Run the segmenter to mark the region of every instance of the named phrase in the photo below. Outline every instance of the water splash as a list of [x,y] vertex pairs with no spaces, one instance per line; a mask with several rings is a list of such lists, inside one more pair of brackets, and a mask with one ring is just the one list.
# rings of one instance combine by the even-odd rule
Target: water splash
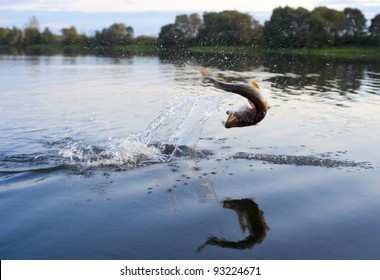
[[79,167],[83,169],[94,167],[107,166],[134,166],[149,162],[159,162],[164,160],[159,150],[154,147],[147,146],[133,139],[128,138],[123,140],[109,140],[105,146],[97,146],[79,141],[74,141],[66,143],[66,145],[58,151],[58,155],[69,165]]
[[174,146],[175,148],[169,157],[173,157],[180,147],[187,147],[194,148],[199,138],[206,121],[219,106],[223,97],[219,96],[197,96],[184,99],[183,101],[162,111],[159,115],[149,126],[145,131],[136,137],[138,141],[148,146],[153,145],[161,149],[168,146]]
[[218,96],[195,96],[187,98],[175,105],[164,109],[151,123],[145,131],[122,139],[108,137],[102,140],[96,139],[96,145],[90,139],[75,139],[68,137],[52,141],[43,142],[44,149],[32,154],[10,155],[0,155],[0,172],[46,171],[51,169],[64,168],[76,168],[80,170],[106,166],[124,169],[153,163],[168,162],[179,156],[194,154],[196,145],[206,121],[221,103],[222,97]]
[[129,136],[125,139],[108,139],[104,146],[97,146],[78,141],[70,141],[63,147],[59,150],[59,155],[72,165],[79,166],[86,168],[105,166],[116,166],[122,168],[126,168],[133,167],[150,163],[167,162],[178,156],[182,156],[189,155],[194,149],[202,131],[202,129],[206,121],[217,108],[222,100],[221,96],[193,96],[185,99],[173,106],[164,109],[151,123],[146,130],[141,133]]

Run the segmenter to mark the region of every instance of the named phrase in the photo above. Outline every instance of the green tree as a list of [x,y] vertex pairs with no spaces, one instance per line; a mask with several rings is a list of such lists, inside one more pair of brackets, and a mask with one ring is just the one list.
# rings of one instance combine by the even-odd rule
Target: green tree
[[9,46],[17,46],[21,45],[23,36],[23,31],[15,27],[13,27],[13,28],[9,30],[8,37]]
[[86,36],[82,34],[78,34],[75,26],[70,26],[72,27],[61,29],[62,37],[62,42],[64,45],[79,44],[85,44],[87,40],[87,38]]
[[98,44],[105,46],[107,46],[126,45],[132,43],[134,34],[134,31],[132,27],[128,26],[127,26],[123,23],[115,23],[110,26],[111,27],[105,28],[103,28],[101,32],[97,31],[96,30],[95,38]]
[[8,45],[8,41],[7,39],[9,31],[9,29],[7,28],[0,28],[0,45],[2,46],[6,46]]
[[280,7],[273,10],[270,20],[265,23],[264,28],[263,38],[265,47],[274,48],[300,48],[305,47],[305,39],[307,35],[308,31],[308,27],[305,23],[310,16],[310,12],[305,9],[300,7],[296,9],[287,6],[283,8]]
[[204,23],[199,32],[198,40],[200,45],[239,46],[251,46],[256,45],[260,42],[262,33],[262,26],[249,15],[234,10],[232,11],[225,11],[218,13],[213,12],[209,13],[204,13],[203,18]]
[[110,43],[112,45],[125,45],[130,43],[133,39],[133,35],[134,33],[132,27],[127,27],[125,24],[121,23],[117,23],[113,24],[107,29],[106,30],[104,39]]
[[190,15],[183,14],[185,15],[180,15],[176,17],[175,22],[176,27],[179,31],[183,33],[183,38],[187,41],[186,44],[191,45],[195,43],[195,40],[198,34],[200,26],[202,25],[202,21],[199,16],[198,14],[194,13]]
[[370,25],[368,30],[370,34],[370,37],[372,44],[379,46],[380,46],[380,14],[377,14],[371,21],[371,25]]
[[345,17],[344,13],[325,7],[316,7],[311,13],[311,15],[305,23],[308,27],[308,34],[306,39],[307,43],[307,47],[323,47],[336,46],[339,42],[340,37],[344,30],[345,26]]
[[366,24],[366,20],[362,12],[358,9],[349,8],[345,8],[343,12],[345,16],[345,26],[343,31],[343,35],[344,41],[347,44],[362,44],[364,40],[365,34]]
[[41,34],[38,29],[34,28],[27,28],[24,30],[23,43],[25,45],[36,45],[41,44]]
[[41,34],[39,30],[39,22],[38,20],[34,15],[29,21],[25,29],[24,30],[23,40],[22,40],[24,45],[34,45],[41,44]]
[[163,26],[159,34],[158,40],[160,45],[164,48],[172,47],[181,48],[187,47],[195,44],[199,29],[202,24],[202,22],[198,14],[194,13],[195,14],[187,15],[185,14],[177,16],[174,23]]
[[187,46],[186,44],[185,35],[182,30],[180,30],[176,24],[169,24],[163,26],[159,34],[158,39],[160,46],[160,47],[165,49],[174,47],[175,48],[183,48]]
[[41,43],[44,44],[52,44],[56,43],[57,39],[57,36],[52,33],[48,27],[46,27],[42,33],[41,36]]

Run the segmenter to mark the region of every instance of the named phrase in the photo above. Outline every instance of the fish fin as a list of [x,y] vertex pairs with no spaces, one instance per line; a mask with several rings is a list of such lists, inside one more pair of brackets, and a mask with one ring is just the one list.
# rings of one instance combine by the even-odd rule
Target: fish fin
[[209,78],[211,76],[211,72],[209,68],[201,68],[200,71],[203,76],[207,78]]
[[[226,80],[222,78],[223,79],[219,79],[212,77],[211,69],[210,68],[206,68],[204,67],[200,69],[200,72],[204,78],[214,83],[214,84],[220,82],[226,82]],[[216,87],[218,88],[217,85]]]
[[260,89],[258,84],[254,81],[252,81],[254,80],[250,81],[251,85],[256,88],[259,89]]

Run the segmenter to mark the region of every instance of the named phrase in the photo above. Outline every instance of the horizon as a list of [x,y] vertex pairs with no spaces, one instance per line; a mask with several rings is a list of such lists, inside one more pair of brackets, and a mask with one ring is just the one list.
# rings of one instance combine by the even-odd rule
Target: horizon
[[352,0],[317,0],[306,2],[299,0],[288,1],[286,5],[281,5],[282,0],[268,0],[263,3],[252,4],[243,0],[227,0],[221,1],[213,0],[207,1],[194,0],[190,3],[168,0],[159,2],[146,0],[135,1],[109,0],[105,3],[98,0],[93,1],[85,0],[60,0],[56,1],[38,0],[2,0],[0,4],[0,27],[12,28],[14,26],[22,30],[34,15],[39,21],[40,31],[47,27],[55,34],[60,34],[62,28],[67,28],[74,25],[79,33],[91,36],[98,30],[109,27],[114,23],[123,23],[133,28],[135,36],[145,35],[157,37],[161,27],[174,22],[176,15],[198,13],[202,18],[203,12],[219,12],[225,10],[236,10],[243,13],[247,13],[263,25],[270,17],[274,8],[281,6],[289,6],[294,8],[301,7],[311,10],[318,6],[324,6],[341,11],[346,7],[359,9],[365,16],[368,24],[373,17],[380,12],[380,3],[375,0],[365,0],[358,3]]

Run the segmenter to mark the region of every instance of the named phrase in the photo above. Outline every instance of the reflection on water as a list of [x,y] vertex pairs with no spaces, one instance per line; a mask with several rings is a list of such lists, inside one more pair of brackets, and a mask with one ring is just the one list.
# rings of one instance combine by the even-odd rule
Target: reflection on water
[[[192,258],[233,259],[282,259],[334,258],[339,259],[378,258],[379,232],[378,144],[380,127],[378,112],[379,105],[380,69],[377,61],[353,61],[291,56],[276,56],[240,57],[229,55],[208,57],[187,56],[175,63],[155,57],[109,58],[93,56],[0,56],[0,75],[3,79],[0,85],[0,183],[0,209],[2,225],[0,229],[0,252],[2,258],[99,259],[188,259]],[[272,107],[264,124],[253,127],[228,131],[223,128],[224,112],[247,101],[222,93],[204,84],[199,70],[202,66],[216,67],[216,75],[235,81],[256,79],[269,96]],[[231,211],[223,209],[215,202],[222,198],[251,198],[253,193],[264,209],[271,228],[270,238],[265,236],[269,228],[257,203],[250,199],[225,200],[222,207],[236,212],[244,237],[231,237],[227,232],[239,230],[239,224],[224,226]],[[89,170],[79,175],[66,166]],[[226,230],[221,233],[209,227]],[[337,107],[336,100],[344,106]],[[202,253],[194,254],[196,248]],[[237,248],[232,250],[218,248]]]
[[209,55],[211,54],[203,54],[199,55],[197,54],[193,56],[196,61],[206,67],[215,67],[224,70],[247,71],[254,69],[261,68],[262,64],[265,59],[265,56],[261,55],[247,56],[243,55],[225,54]]
[[275,76],[269,79],[273,84],[273,86],[281,90],[290,95],[301,94],[317,94],[322,95],[327,92],[335,92],[349,99],[351,94],[356,94],[361,85],[361,81],[368,70],[368,64],[362,61],[348,60],[340,60],[328,58],[301,56],[288,56],[286,60],[275,56],[273,57],[268,57],[263,62],[264,67],[270,72],[275,73],[283,73],[284,75]]
[[210,245],[217,246],[225,248],[230,248],[243,250],[244,249],[250,249],[256,244],[260,244],[264,240],[266,236],[266,232],[270,230],[269,226],[266,223],[264,217],[264,212],[260,210],[257,203],[250,199],[246,198],[247,199],[227,200],[223,200],[223,207],[235,211],[238,217],[239,224],[242,231],[244,234],[248,229],[248,235],[245,239],[238,241],[231,241],[221,238],[214,236],[209,237],[205,243],[200,246],[196,251],[201,252],[206,246]]
[[167,56],[164,55],[160,57],[162,63],[173,63],[177,65],[185,65],[192,61],[195,64],[200,64],[206,67],[213,67],[218,68],[224,71],[231,70],[243,72],[257,69],[278,74],[268,78],[274,88],[279,89],[285,93],[290,95],[301,94],[319,95],[328,92],[336,92],[349,98],[351,94],[355,94],[364,86],[367,92],[375,94],[380,94],[380,76],[376,73],[380,73],[380,61],[376,60],[340,59],[328,57],[293,55],[258,54],[249,56],[245,55],[223,54],[193,54],[189,55],[175,56],[171,55]]

